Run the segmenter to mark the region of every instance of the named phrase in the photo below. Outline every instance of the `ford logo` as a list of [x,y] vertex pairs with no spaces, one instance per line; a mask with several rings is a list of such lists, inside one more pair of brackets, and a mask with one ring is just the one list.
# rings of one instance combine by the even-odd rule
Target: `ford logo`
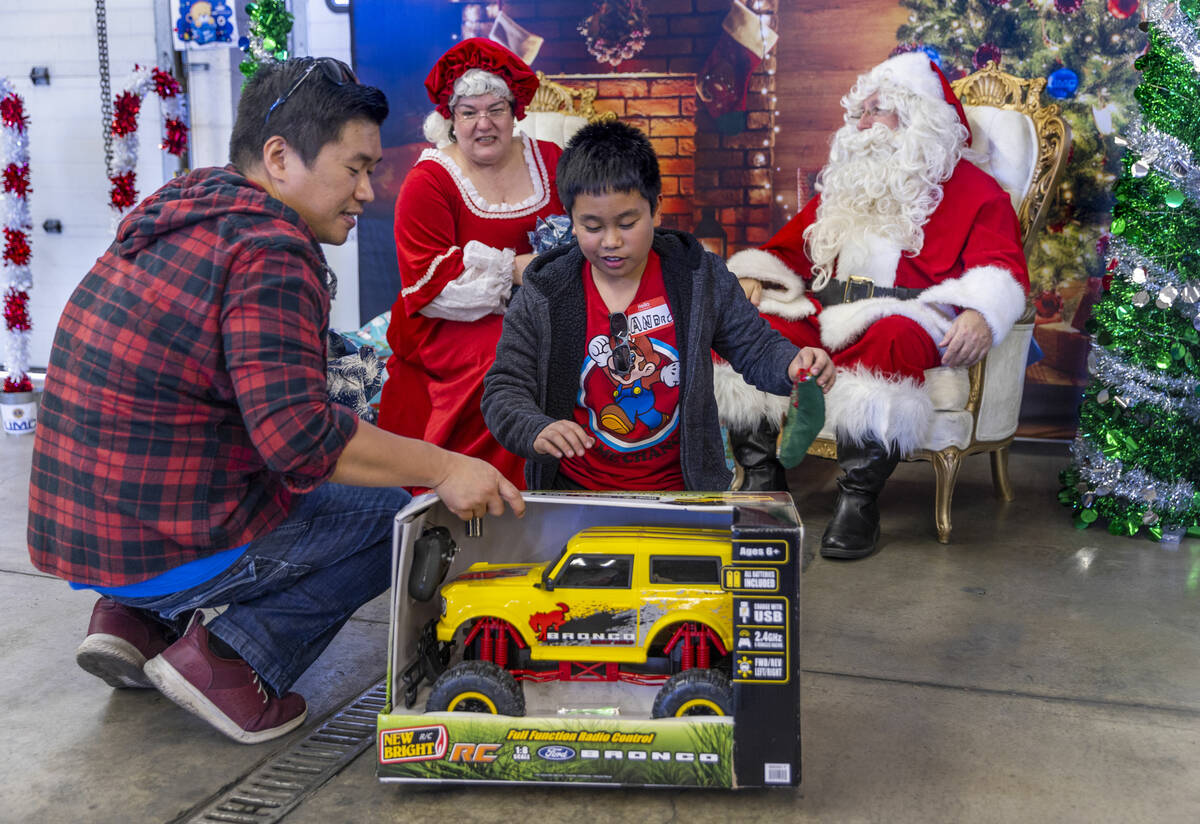
[[575,755],[575,750],[569,747],[560,745],[545,745],[536,751],[540,758],[550,761],[564,761],[571,760]]

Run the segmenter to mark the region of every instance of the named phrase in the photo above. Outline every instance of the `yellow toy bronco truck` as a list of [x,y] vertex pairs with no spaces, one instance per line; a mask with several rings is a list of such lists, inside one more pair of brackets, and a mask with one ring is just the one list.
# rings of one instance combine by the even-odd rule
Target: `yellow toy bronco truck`
[[426,706],[427,711],[452,710],[524,715],[526,701],[518,680],[624,681],[661,686],[652,709],[653,717],[730,713],[732,705],[729,654],[732,644],[732,597],[721,585],[721,568],[730,564],[731,546],[729,531],[641,526],[610,526],[586,528],[570,538],[557,560],[549,563],[475,564],[441,589],[441,615],[435,629],[444,662],[449,660],[449,646],[461,638],[465,659],[438,675]]

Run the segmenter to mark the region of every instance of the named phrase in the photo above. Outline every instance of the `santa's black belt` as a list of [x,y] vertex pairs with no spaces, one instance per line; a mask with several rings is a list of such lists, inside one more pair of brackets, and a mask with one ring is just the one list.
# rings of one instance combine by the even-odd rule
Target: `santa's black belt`
[[891,287],[877,286],[870,278],[851,276],[845,281],[833,280],[821,290],[812,295],[825,307],[871,298],[879,298],[888,297],[906,300],[917,297],[923,290],[919,288]]

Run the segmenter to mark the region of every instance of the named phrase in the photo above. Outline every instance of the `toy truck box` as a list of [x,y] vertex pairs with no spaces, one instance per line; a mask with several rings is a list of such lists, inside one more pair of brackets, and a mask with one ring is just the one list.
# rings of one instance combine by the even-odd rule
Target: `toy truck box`
[[800,784],[800,573],[802,527],[790,496],[783,493],[616,493],[526,492],[526,516],[503,515],[464,525],[432,494],[420,495],[395,517],[386,707],[377,720],[377,773],[382,782],[518,783],[741,788]]

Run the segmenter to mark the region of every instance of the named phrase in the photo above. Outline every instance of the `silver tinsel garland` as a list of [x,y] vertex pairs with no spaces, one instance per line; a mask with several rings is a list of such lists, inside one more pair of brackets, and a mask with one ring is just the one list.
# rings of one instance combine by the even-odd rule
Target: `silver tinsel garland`
[[1114,277],[1118,276],[1139,288],[1132,301],[1135,306],[1144,306],[1152,301],[1161,309],[1173,309],[1200,329],[1200,280],[1185,281],[1175,272],[1167,270],[1120,237],[1112,237],[1109,248],[1109,261],[1115,261]]
[[1096,394],[1096,401],[1103,405],[1111,401],[1124,408],[1139,404],[1148,404],[1189,417],[1195,423],[1200,424],[1200,398],[1195,394],[1198,381],[1192,378],[1173,379],[1154,371],[1146,370],[1130,364],[1103,348],[1095,347],[1088,357],[1088,368],[1093,377],[1107,385]]
[[1195,25],[1184,12],[1179,9],[1177,2],[1165,0],[1148,0],[1143,7],[1145,19],[1154,23],[1158,29],[1172,40],[1176,48],[1191,61],[1196,69],[1200,72],[1200,40],[1197,36]]
[[1145,177],[1152,169],[1169,180],[1194,202],[1200,202],[1200,173],[1192,151],[1179,139],[1143,122],[1140,117],[1134,117],[1125,137],[1118,140],[1139,156],[1131,166],[1131,174],[1137,178]]
[[1120,461],[1110,460],[1081,436],[1077,436],[1071,448],[1082,480],[1086,482],[1091,491],[1082,493],[1081,500],[1085,507],[1090,506],[1089,494],[1117,496],[1161,514],[1177,513],[1181,516],[1192,507],[1195,486],[1187,480],[1164,481],[1139,468],[1126,468]]

